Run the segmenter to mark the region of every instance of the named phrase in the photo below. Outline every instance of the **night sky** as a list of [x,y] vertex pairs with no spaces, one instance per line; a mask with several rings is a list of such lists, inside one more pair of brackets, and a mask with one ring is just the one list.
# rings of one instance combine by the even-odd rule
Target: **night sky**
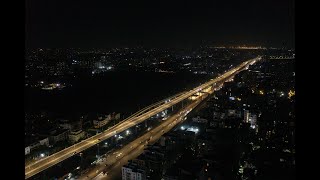
[[281,47],[283,45],[294,47],[294,0],[224,0],[207,2],[189,1],[181,1],[169,2],[156,1],[159,3],[137,3],[135,0],[128,3],[121,1],[117,3],[109,1],[51,0],[52,1],[32,0],[25,0],[26,12],[26,47],[86,47],[90,48],[101,47],[127,47],[134,46],[157,47],[195,47],[201,45],[257,45]]

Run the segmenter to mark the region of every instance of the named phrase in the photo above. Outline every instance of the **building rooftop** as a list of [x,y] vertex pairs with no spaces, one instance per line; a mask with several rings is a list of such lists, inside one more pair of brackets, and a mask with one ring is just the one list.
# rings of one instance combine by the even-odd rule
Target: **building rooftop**
[[66,129],[62,129],[58,128],[56,129],[51,131],[50,134],[52,136],[56,136],[60,134],[67,132],[65,131],[70,131]]
[[36,136],[28,135],[26,136],[25,137],[25,147],[26,147],[33,144],[38,142],[40,140],[39,136],[34,135]]

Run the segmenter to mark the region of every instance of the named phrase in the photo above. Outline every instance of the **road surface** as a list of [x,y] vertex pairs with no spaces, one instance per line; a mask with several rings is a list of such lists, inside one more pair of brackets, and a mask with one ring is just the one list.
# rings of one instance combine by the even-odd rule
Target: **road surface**
[[206,88],[210,86],[215,86],[219,82],[224,82],[228,78],[233,77],[237,73],[246,68],[250,65],[254,64],[256,61],[261,59],[261,57],[258,57],[242,63],[238,66],[228,71],[222,75],[203,84],[189,91],[186,91],[178,95],[173,97],[169,102],[163,103],[158,103],[161,104],[157,107],[148,109],[142,113],[135,113],[135,116],[131,116],[124,121],[120,122],[114,126],[97,135],[88,138],[80,142],[62,150],[49,156],[45,158],[35,162],[25,167],[25,179],[26,179],[54,165],[95,145],[100,142],[113,136],[116,134],[121,132],[144,121],[154,115],[169,108],[174,105],[182,101]]
[[[121,167],[128,162],[128,160],[134,159],[142,153],[147,144],[152,144],[158,140],[161,136],[169,131],[178,124],[183,121],[185,116],[197,106],[201,101],[201,99],[198,99],[169,118],[156,127],[125,146],[108,155],[107,156],[106,160],[101,163],[79,178],[80,180],[91,179],[113,179],[121,173]],[[203,94],[204,98],[209,94]],[[102,173],[104,170],[106,173]]]

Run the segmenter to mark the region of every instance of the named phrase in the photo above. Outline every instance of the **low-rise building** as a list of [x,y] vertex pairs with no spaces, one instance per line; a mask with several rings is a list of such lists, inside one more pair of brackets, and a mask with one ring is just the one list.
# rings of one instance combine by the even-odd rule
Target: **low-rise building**
[[85,132],[81,130],[77,130],[79,131],[71,131],[69,135],[68,134],[69,140],[70,141],[73,143],[77,142],[81,139],[85,137]]
[[219,127],[219,122],[221,121],[213,120],[211,122],[210,120],[210,125],[208,126],[216,128]]
[[33,143],[29,145],[30,149],[30,151],[31,151],[36,148],[40,146],[40,145],[39,141],[35,141],[37,142],[33,142]]
[[67,129],[71,131],[78,131],[82,129],[82,120],[76,121],[71,121],[63,119],[59,120],[59,126],[64,129]]
[[53,144],[58,143],[56,142],[67,140],[68,138],[69,130],[63,129],[57,129],[50,132],[51,137],[50,135],[50,143]]
[[25,148],[25,155],[26,155],[30,154],[31,150],[29,146],[28,146],[26,147]]
[[59,126],[64,129],[69,129],[70,131],[72,126],[71,123],[68,121],[70,120],[62,119],[57,120],[59,121]]
[[223,119],[227,118],[226,117],[226,114],[225,113],[221,113],[221,114],[220,118]]
[[230,116],[235,116],[236,114],[236,110],[232,109],[228,109],[228,111],[227,115]]
[[113,117],[114,119],[119,120],[121,116],[120,117],[120,113],[116,113],[118,114],[114,114]]
[[49,146],[49,138],[47,138],[49,137],[45,138],[39,141],[39,144],[42,145]]
[[39,136],[31,135],[30,136],[26,136],[25,144],[25,148],[28,150],[25,150],[29,153],[34,149],[40,146],[41,145],[39,141]]
[[26,137],[25,146],[25,155],[30,154],[33,150],[38,148],[40,146],[49,146],[49,139],[48,137],[44,137],[36,135],[37,136],[28,136]]
[[208,122],[208,120],[203,118],[200,118],[200,116],[196,116],[198,117],[193,117],[192,120],[193,122],[202,123],[204,124]]
[[102,117],[98,117],[98,119],[94,120],[93,121],[94,128],[100,128],[104,126],[110,122],[112,118],[111,114],[107,115],[106,117],[100,116]]
[[137,164],[133,162],[129,162],[129,164],[122,167],[122,180],[144,180],[146,179],[145,170],[141,169]]

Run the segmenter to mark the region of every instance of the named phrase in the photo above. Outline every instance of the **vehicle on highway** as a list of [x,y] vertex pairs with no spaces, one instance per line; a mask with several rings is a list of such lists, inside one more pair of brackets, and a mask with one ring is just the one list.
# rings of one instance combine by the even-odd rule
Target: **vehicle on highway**
[[116,158],[118,158],[123,154],[121,153],[120,153],[116,155]]

